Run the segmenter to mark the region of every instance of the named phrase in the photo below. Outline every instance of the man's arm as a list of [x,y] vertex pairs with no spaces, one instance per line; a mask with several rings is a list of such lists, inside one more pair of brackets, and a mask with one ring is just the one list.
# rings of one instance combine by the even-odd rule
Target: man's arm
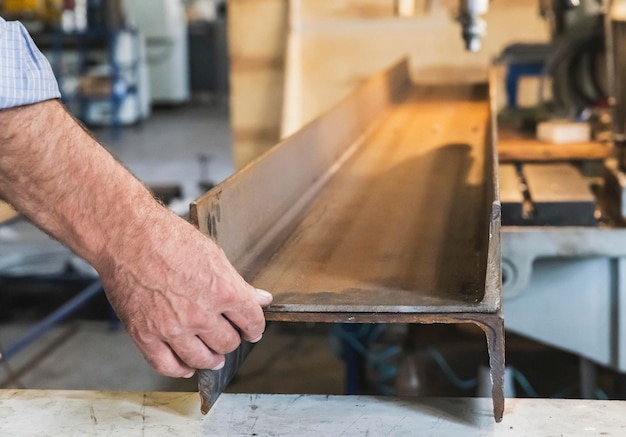
[[271,302],[271,295],[253,288],[240,277],[217,246],[193,227],[156,202],[146,188],[75,122],[57,101],[49,101],[0,111],[0,195],[40,227],[92,264],[100,275],[109,300],[136,344],[153,367],[164,375],[190,377],[196,368],[220,368],[226,355],[240,344],[240,335],[231,323],[239,328],[244,339],[258,342],[266,326],[261,307]]

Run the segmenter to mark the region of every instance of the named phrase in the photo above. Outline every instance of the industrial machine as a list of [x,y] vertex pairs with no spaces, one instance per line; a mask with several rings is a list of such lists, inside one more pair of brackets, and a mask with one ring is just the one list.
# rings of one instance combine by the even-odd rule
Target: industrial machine
[[[502,252],[503,260],[503,306],[507,329],[581,356],[581,394],[586,397],[596,397],[594,364],[598,364],[626,374],[626,350],[623,346],[626,335],[626,263],[625,195],[626,96],[624,82],[626,71],[626,2],[619,0],[601,2],[590,1],[541,1],[542,12],[551,25],[553,39],[541,61],[542,94],[550,88],[552,99],[542,97],[539,109],[520,123],[533,126],[548,119],[554,129],[586,126],[591,133],[590,138],[543,146],[545,154],[538,155],[530,148],[513,157],[502,155],[508,133],[501,134],[501,156],[500,178],[503,208]],[[616,390],[624,395],[623,386]]]
[[139,0],[123,0],[124,8],[126,16],[139,30],[145,38],[148,67],[152,102],[158,104],[179,104],[187,102],[190,96],[187,27],[183,2],[176,0],[162,0],[151,2],[150,7],[146,7],[146,2]]

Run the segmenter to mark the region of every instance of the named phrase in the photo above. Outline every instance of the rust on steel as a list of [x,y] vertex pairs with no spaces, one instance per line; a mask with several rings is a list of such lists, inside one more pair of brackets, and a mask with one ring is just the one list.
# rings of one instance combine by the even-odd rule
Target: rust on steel
[[206,415],[219,396],[225,389],[232,379],[237,371],[253,348],[255,344],[243,341],[239,348],[225,356],[225,364],[222,371],[215,371],[203,370],[198,372],[198,384],[200,389],[201,405],[201,412]]
[[[274,302],[266,311],[267,320],[288,321],[408,323],[475,323],[485,331],[490,356],[495,419],[500,420],[503,412],[504,334],[501,312],[500,207],[498,190],[494,96],[489,93],[490,87],[460,85],[432,87],[415,85],[410,82],[405,60],[366,81],[353,94],[192,204],[191,216],[201,230],[214,238],[247,281],[274,294]],[[228,365],[218,372],[203,371],[199,389],[208,406],[207,397],[220,395],[211,382],[237,370],[237,365]]]

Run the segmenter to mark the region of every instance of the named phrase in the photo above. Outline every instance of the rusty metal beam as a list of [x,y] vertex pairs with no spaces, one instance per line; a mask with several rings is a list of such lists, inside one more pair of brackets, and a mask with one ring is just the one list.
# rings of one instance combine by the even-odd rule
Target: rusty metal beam
[[[503,412],[504,334],[501,311],[500,218],[497,171],[494,100],[489,98],[487,86],[420,87],[410,84],[406,60],[370,79],[339,105],[301,129],[258,160],[191,204],[191,216],[201,230],[215,238],[244,277],[257,287],[272,290],[275,300],[266,311],[267,320],[335,322],[427,323],[477,323],[486,333],[494,385],[494,417],[500,421]],[[219,372],[202,371],[200,390],[206,406],[215,400],[214,381],[234,373],[238,366],[227,366]]]
[[199,372],[198,378],[198,384],[200,389],[201,399],[201,412],[206,415],[217,399],[231,381],[237,371],[241,366],[255,345],[242,340],[240,347],[234,351],[226,355],[225,360],[225,364],[222,371],[211,371],[203,370]]

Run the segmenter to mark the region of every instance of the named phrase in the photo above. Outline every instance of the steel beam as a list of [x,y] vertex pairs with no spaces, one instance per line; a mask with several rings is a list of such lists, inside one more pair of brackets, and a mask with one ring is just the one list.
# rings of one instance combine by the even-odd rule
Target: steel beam
[[[274,302],[265,312],[267,320],[287,321],[410,323],[476,323],[486,332],[494,387],[494,416],[499,422],[503,412],[504,334],[501,312],[500,207],[498,192],[494,96],[490,100],[487,86],[420,87],[411,84],[405,60],[368,80],[348,98],[272,149],[267,154],[197,200],[191,207],[191,217],[201,230],[216,240],[247,281],[274,294]],[[227,366],[219,372],[202,371],[200,390],[206,406],[215,401],[214,381],[236,372],[237,366]]]

